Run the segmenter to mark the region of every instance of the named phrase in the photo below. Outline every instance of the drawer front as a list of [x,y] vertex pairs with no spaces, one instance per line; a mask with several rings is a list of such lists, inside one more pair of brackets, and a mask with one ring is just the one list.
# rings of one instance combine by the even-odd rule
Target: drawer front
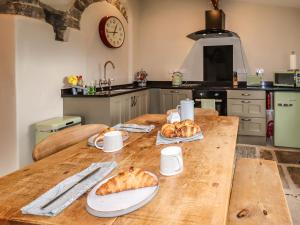
[[240,135],[257,136],[266,136],[266,120],[263,118],[255,118],[241,117],[240,120],[239,126],[239,130],[238,134]]
[[265,91],[250,91],[244,90],[246,91],[240,90],[228,90],[227,92],[227,96],[228,98],[237,99],[253,99],[262,100],[266,99],[266,96]]
[[266,109],[265,100],[248,100],[232,99],[228,99],[227,103],[227,107],[228,115],[246,117],[252,117],[265,118],[266,116]]

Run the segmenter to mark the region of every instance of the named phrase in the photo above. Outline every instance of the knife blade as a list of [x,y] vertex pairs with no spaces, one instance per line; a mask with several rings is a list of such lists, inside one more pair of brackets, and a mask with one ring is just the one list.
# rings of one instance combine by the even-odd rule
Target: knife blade
[[125,129],[134,129],[141,130],[145,130],[149,127],[139,127],[131,125],[122,125],[118,128]]
[[99,171],[102,167],[101,167],[99,168],[98,168],[92,171],[88,174],[82,178],[77,182],[73,185],[60,194],[50,201],[48,202],[44,205],[40,207],[40,209],[44,209],[53,203],[66,193],[70,190],[77,185],[90,177]]

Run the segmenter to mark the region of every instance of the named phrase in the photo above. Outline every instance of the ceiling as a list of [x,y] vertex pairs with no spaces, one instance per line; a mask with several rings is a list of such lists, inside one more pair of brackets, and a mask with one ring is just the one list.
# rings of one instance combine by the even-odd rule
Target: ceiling
[[[293,7],[300,8],[300,0],[233,0],[236,1],[243,2],[258,3],[263,4],[276,5],[280,6]],[[224,0],[225,3],[228,0]],[[221,1],[222,3],[222,0]]]
[[[300,0],[235,0],[233,1],[248,2],[257,3],[274,5],[291,7],[295,7],[300,8]],[[40,0],[40,1],[49,5],[57,9],[64,10],[65,10],[69,9],[71,5],[76,1],[74,0]],[[221,4],[229,0],[220,0]],[[129,1],[131,0],[127,0]]]

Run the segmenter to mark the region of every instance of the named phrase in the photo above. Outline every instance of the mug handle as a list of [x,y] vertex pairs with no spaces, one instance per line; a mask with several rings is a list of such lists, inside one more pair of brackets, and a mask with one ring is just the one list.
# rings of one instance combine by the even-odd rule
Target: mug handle
[[177,155],[175,156],[171,156],[175,158],[176,158],[178,165],[178,169],[177,169],[173,172],[180,172],[178,171],[182,170],[183,166],[183,162],[182,158]]
[[179,115],[181,115],[181,105],[177,105],[176,108],[177,112],[178,110]]
[[[103,150],[104,149],[104,145],[103,146],[103,147],[97,145],[99,144],[97,144],[99,139],[101,138],[99,137],[98,137],[94,140],[94,144],[97,149],[99,149]],[[104,141],[103,139],[103,145],[104,143]]]

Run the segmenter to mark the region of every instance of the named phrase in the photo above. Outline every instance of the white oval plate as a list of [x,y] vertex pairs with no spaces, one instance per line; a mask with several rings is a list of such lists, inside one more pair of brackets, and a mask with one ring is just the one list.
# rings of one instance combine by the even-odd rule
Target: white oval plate
[[[102,196],[96,194],[96,190],[103,184],[107,182],[111,178],[107,178],[109,179],[104,180],[94,187],[88,195],[87,198],[87,203],[86,208],[89,213],[97,217],[115,217],[127,214],[136,210],[142,207],[152,200],[157,193],[159,189],[159,185],[155,186],[126,191]],[[157,179],[158,179],[156,175],[152,173],[148,172]]]
[[[95,147],[94,141],[98,134],[96,134],[92,136],[88,139],[88,145],[92,147]],[[122,135],[123,139],[123,142],[127,140],[129,137],[129,133],[124,131],[121,132],[124,132],[124,135]],[[98,146],[103,146],[103,141],[99,141],[98,144]]]

